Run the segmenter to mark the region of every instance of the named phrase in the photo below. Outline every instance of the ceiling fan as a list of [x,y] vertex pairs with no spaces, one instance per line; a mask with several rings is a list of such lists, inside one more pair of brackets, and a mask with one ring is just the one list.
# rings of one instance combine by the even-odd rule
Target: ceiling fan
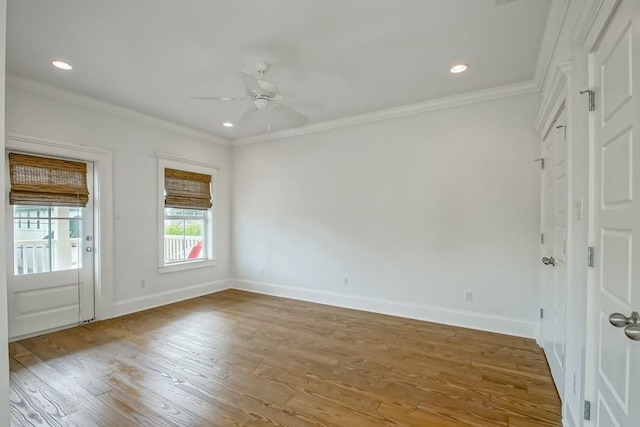
[[272,131],[299,126],[307,122],[309,118],[301,113],[287,106],[282,103],[283,97],[279,95],[279,90],[277,85],[271,81],[265,79],[265,75],[270,65],[259,61],[256,65],[256,76],[246,71],[236,72],[246,88],[247,96],[242,98],[230,97],[195,97],[191,99],[222,101],[251,101],[250,107],[240,118],[237,123],[240,126],[258,131]]

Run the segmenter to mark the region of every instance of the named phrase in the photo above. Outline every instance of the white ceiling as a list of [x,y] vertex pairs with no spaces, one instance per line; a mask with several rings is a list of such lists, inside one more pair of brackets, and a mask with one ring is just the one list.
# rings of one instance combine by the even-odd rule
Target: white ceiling
[[[7,72],[105,101],[228,139],[248,136],[253,132],[238,126],[228,129],[221,126],[222,121],[236,121],[249,106],[248,102],[194,101],[193,96],[244,96],[244,88],[234,72],[241,69],[253,71],[255,61],[265,61],[273,66],[266,77],[277,83],[286,104],[306,114],[312,124],[467,92],[533,80],[550,0],[515,0],[498,7],[495,0],[62,0],[8,0]],[[55,59],[67,60],[75,68],[69,72],[58,71],[49,64]],[[460,61],[471,65],[467,73],[450,75],[449,68]]]

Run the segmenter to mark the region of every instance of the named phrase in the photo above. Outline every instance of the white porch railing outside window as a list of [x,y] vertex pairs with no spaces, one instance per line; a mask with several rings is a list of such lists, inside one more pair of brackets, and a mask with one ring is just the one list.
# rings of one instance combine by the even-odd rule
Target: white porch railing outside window
[[[202,241],[202,237],[200,236],[164,235],[164,258],[166,263],[170,263],[184,261],[188,260],[188,257],[191,251],[198,243]],[[195,259],[199,259],[203,257],[204,251],[201,251],[199,255]],[[184,247],[182,246],[184,241]]]
[[[70,254],[70,265],[68,259],[65,266],[58,266],[58,240],[38,239],[40,240],[18,240],[14,241],[14,274],[18,275],[56,271],[62,269],[77,268],[79,255],[78,250],[79,238],[69,238],[66,242],[71,245],[71,250],[64,253]],[[48,247],[51,243],[51,248]]]
[[[52,271],[52,265],[54,266],[53,271],[56,271],[58,248],[59,240],[18,240],[14,242],[14,274],[18,275],[47,272]],[[178,262],[187,260],[192,249],[203,240],[201,236],[164,235],[164,250],[166,262]],[[77,268],[79,255],[78,246],[80,242],[80,238],[71,238],[67,240],[71,246],[71,250],[66,253],[71,253],[71,263],[70,268]],[[195,259],[202,258],[204,251],[202,251]],[[49,252],[49,244],[53,245]]]

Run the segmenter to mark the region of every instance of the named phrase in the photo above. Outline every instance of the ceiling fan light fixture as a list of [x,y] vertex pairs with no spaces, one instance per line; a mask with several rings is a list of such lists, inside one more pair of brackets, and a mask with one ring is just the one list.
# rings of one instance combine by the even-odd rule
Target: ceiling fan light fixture
[[72,70],[73,67],[69,64],[63,61],[55,60],[53,62],[52,60],[52,65],[59,69],[66,71]]
[[265,109],[269,104],[270,102],[270,100],[266,98],[257,98],[255,99],[254,100],[254,104],[256,108],[256,109],[261,110]]
[[468,65],[463,63],[459,63],[461,64],[457,64],[452,67],[451,66],[450,72],[454,74],[462,73],[468,69]]
[[229,128],[233,127],[234,125],[233,123],[229,122],[224,122],[223,121],[222,126]]

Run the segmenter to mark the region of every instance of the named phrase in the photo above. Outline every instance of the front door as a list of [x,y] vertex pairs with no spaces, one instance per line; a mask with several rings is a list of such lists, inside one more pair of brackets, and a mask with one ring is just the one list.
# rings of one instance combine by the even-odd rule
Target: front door
[[597,426],[614,426],[625,427],[638,426],[640,422],[640,341],[631,340],[626,334],[633,335],[633,328],[613,327],[608,319],[612,313],[621,313],[630,318],[633,311],[640,312],[640,137],[640,102],[634,91],[640,84],[640,2],[636,0],[623,0],[603,38],[591,58],[591,71],[595,89],[596,109],[592,115],[593,143],[594,200],[593,211],[593,241],[595,245],[596,259],[589,296],[590,304],[589,317],[593,320],[588,334],[593,343],[588,350],[595,355],[590,372],[596,390],[589,390],[595,412],[592,418]]
[[9,206],[9,244],[8,287],[9,337],[15,338],[38,333],[94,319],[94,289],[93,234],[93,166],[87,163],[87,184],[90,195],[86,207],[23,205],[17,204]]
[[542,220],[543,236],[542,254],[544,264],[542,274],[543,311],[542,330],[543,347],[559,394],[563,396],[565,367],[565,323],[567,276],[567,232],[568,204],[566,114],[565,107],[561,107],[551,128],[542,144],[542,154],[544,161],[542,184],[543,216]]

